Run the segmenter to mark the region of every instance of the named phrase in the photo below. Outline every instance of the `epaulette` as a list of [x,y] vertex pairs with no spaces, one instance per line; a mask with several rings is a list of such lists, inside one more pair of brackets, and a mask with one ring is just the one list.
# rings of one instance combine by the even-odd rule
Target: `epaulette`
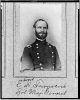
[[27,45],[28,49],[29,48],[33,47],[31,45]]
[[49,43],[46,44],[50,47],[48,48],[50,48],[53,46]]

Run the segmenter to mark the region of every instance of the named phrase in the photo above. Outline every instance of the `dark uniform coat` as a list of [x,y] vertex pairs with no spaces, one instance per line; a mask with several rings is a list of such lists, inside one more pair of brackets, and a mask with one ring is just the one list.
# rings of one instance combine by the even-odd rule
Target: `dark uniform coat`
[[22,69],[27,70],[44,70],[45,72],[45,70],[49,71],[50,69],[50,71],[55,70],[60,70],[61,68],[61,64],[57,50],[55,46],[53,46],[47,42],[45,41],[47,40],[41,41],[40,41],[36,39],[36,41],[29,46],[24,48],[23,54],[21,58],[22,65]]

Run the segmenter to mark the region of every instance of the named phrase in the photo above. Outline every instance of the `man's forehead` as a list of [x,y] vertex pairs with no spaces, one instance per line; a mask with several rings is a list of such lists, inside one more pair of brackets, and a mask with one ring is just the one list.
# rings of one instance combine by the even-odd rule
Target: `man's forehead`
[[36,25],[43,25],[47,26],[46,22],[44,21],[37,21]]

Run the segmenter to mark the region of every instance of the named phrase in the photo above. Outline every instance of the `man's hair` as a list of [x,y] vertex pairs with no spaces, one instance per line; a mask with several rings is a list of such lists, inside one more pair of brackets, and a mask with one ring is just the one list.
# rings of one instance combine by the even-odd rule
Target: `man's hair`
[[33,26],[35,28],[36,27],[36,23],[40,21],[45,21],[45,22],[47,26],[47,30],[48,28],[48,24],[45,20],[41,19],[37,19],[39,20],[36,20]]

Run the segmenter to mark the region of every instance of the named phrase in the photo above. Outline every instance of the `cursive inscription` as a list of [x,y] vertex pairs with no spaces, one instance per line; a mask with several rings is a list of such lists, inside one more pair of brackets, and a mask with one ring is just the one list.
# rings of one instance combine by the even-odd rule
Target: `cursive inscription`
[[21,95],[22,94],[31,94],[40,96],[43,95],[66,95],[67,91],[66,86],[66,84],[56,85],[58,84],[51,85],[47,85],[44,81],[43,79],[34,80],[34,78],[30,79],[25,79],[19,80],[16,86],[17,86],[17,93],[16,91],[17,96]]

